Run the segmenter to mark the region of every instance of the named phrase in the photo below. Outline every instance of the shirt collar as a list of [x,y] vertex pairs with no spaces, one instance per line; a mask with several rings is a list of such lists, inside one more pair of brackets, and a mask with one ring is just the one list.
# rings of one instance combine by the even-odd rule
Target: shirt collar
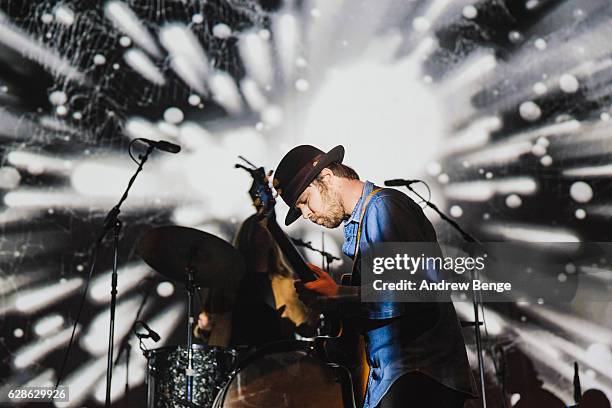
[[349,219],[345,221],[345,225],[352,222],[359,223],[364,201],[367,196],[371,193],[374,187],[373,183],[369,181],[365,181],[361,196],[356,204]]

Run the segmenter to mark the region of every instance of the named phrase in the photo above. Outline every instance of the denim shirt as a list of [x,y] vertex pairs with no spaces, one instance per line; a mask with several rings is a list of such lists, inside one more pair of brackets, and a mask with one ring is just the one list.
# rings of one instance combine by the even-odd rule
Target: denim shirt
[[[367,359],[370,366],[370,370],[364,408],[375,408],[393,383],[402,375],[412,371],[419,371],[446,386],[465,393],[468,397],[477,395],[476,386],[470,370],[460,326],[452,303],[419,303],[374,302],[361,304],[360,315],[366,319],[388,319],[389,323],[364,333]],[[393,189],[382,189],[374,194],[368,203],[363,217],[360,244],[360,253],[366,250],[368,244],[376,242],[437,242],[435,230],[418,205],[400,191]],[[360,218],[365,200],[375,187],[370,181],[364,183],[363,192],[350,217],[344,224],[344,239],[342,250],[346,256],[354,259]],[[353,285],[360,285],[359,259],[357,259],[353,272]],[[438,280],[435,271],[428,271],[428,280]]]

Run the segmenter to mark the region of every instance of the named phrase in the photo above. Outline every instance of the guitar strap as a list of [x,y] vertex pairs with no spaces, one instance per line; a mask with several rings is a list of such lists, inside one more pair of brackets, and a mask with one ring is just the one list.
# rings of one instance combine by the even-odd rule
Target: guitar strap
[[[358,366],[352,370],[351,374],[353,381],[353,391],[356,405],[358,406],[362,405],[364,400],[368,382],[370,368],[366,354],[364,337],[357,333],[353,334],[358,336],[355,344],[357,348],[357,357]],[[379,192],[383,188],[376,188],[371,191],[364,201],[361,211],[357,233],[355,250],[353,260],[352,271],[354,274],[359,252],[361,235],[363,220],[368,204],[374,195]]]
[[359,252],[361,235],[363,220],[367,207],[370,201],[375,194],[383,189],[379,187],[372,190],[365,200],[362,207],[360,216],[359,221],[357,234],[355,250],[353,260],[353,272],[357,261],[358,253]]

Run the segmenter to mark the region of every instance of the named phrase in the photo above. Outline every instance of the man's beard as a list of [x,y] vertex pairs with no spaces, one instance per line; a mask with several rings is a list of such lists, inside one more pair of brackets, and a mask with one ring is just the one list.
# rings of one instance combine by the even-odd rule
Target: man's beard
[[321,193],[324,209],[321,213],[317,213],[313,218],[313,221],[318,224],[331,229],[338,227],[345,218],[344,210],[340,200],[339,194],[337,192],[333,191],[326,185],[322,183],[319,183],[318,187]]

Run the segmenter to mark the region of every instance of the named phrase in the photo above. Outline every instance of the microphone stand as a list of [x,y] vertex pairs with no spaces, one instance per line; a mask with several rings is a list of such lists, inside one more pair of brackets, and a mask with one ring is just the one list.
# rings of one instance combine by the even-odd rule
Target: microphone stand
[[[477,349],[481,393],[482,399],[482,407],[487,408],[485,387],[484,366],[484,361],[482,353],[482,341],[480,331],[480,326],[484,324],[479,321],[479,309],[482,305],[475,291],[472,288],[473,296],[474,318],[473,323]],[[416,180],[406,180],[402,184],[410,191],[422,200],[429,207],[433,210],[445,221],[450,224],[453,228],[459,232],[465,241],[482,245],[481,242],[464,230],[462,228],[457,222],[451,219],[439,209],[436,205],[425,199],[410,186]],[[472,278],[474,278],[474,272],[472,269]]]
[[[64,371],[69,357],[89,286],[96,265],[98,253],[104,239],[110,230],[114,229],[114,242],[113,247],[114,251],[113,266],[113,270],[111,280],[111,312],[109,336],[109,345],[107,367],[107,385],[105,407],[109,408],[110,400],[110,386],[112,367],[112,361],[114,326],[114,319],[116,304],[116,295],[118,254],[119,238],[122,225],[118,218],[120,211],[120,207],[127,197],[129,191],[137,176],[142,169],[150,154],[155,149],[155,145],[150,144],[144,154],[139,156],[138,168],[130,180],[126,189],[118,204],[113,207],[108,213],[102,226],[94,242],[93,249],[90,256],[90,265],[85,288],[79,306],[71,335],[67,349],[65,353],[55,387],[57,389],[61,383],[64,375]],[[132,144],[139,139],[135,139],[129,144],[128,151]],[[133,157],[129,151],[130,156]]]
[[129,387],[129,362],[130,358],[131,346],[129,343],[130,334],[132,333],[135,328],[136,324],[143,309],[150,295],[150,291],[146,289],[142,300],[137,311],[136,316],[127,335],[124,338],[120,346],[120,348],[114,363],[115,366],[117,366],[124,351],[126,352],[126,370],[125,395],[126,401],[129,405],[128,397]]
[[311,242],[305,242],[300,239],[290,237],[291,241],[297,246],[300,246],[321,254],[325,259],[328,267],[334,261],[341,259],[337,257],[328,252],[313,247]]
[[111,281],[111,298],[108,347],[107,360],[106,387],[105,408],[110,408],[111,385],[113,362],[114,332],[115,320],[115,314],[117,294],[117,274],[118,264],[119,238],[122,225],[121,221],[119,220],[120,208],[123,203],[127,198],[129,192],[136,178],[141,171],[144,165],[155,146],[149,145],[145,153],[139,156],[140,162],[136,171],[130,180],[124,193],[117,205],[111,209],[107,216],[104,228],[100,235],[102,239],[99,239],[100,243],[111,227],[114,229],[114,244],[113,248],[114,252],[112,276]]

